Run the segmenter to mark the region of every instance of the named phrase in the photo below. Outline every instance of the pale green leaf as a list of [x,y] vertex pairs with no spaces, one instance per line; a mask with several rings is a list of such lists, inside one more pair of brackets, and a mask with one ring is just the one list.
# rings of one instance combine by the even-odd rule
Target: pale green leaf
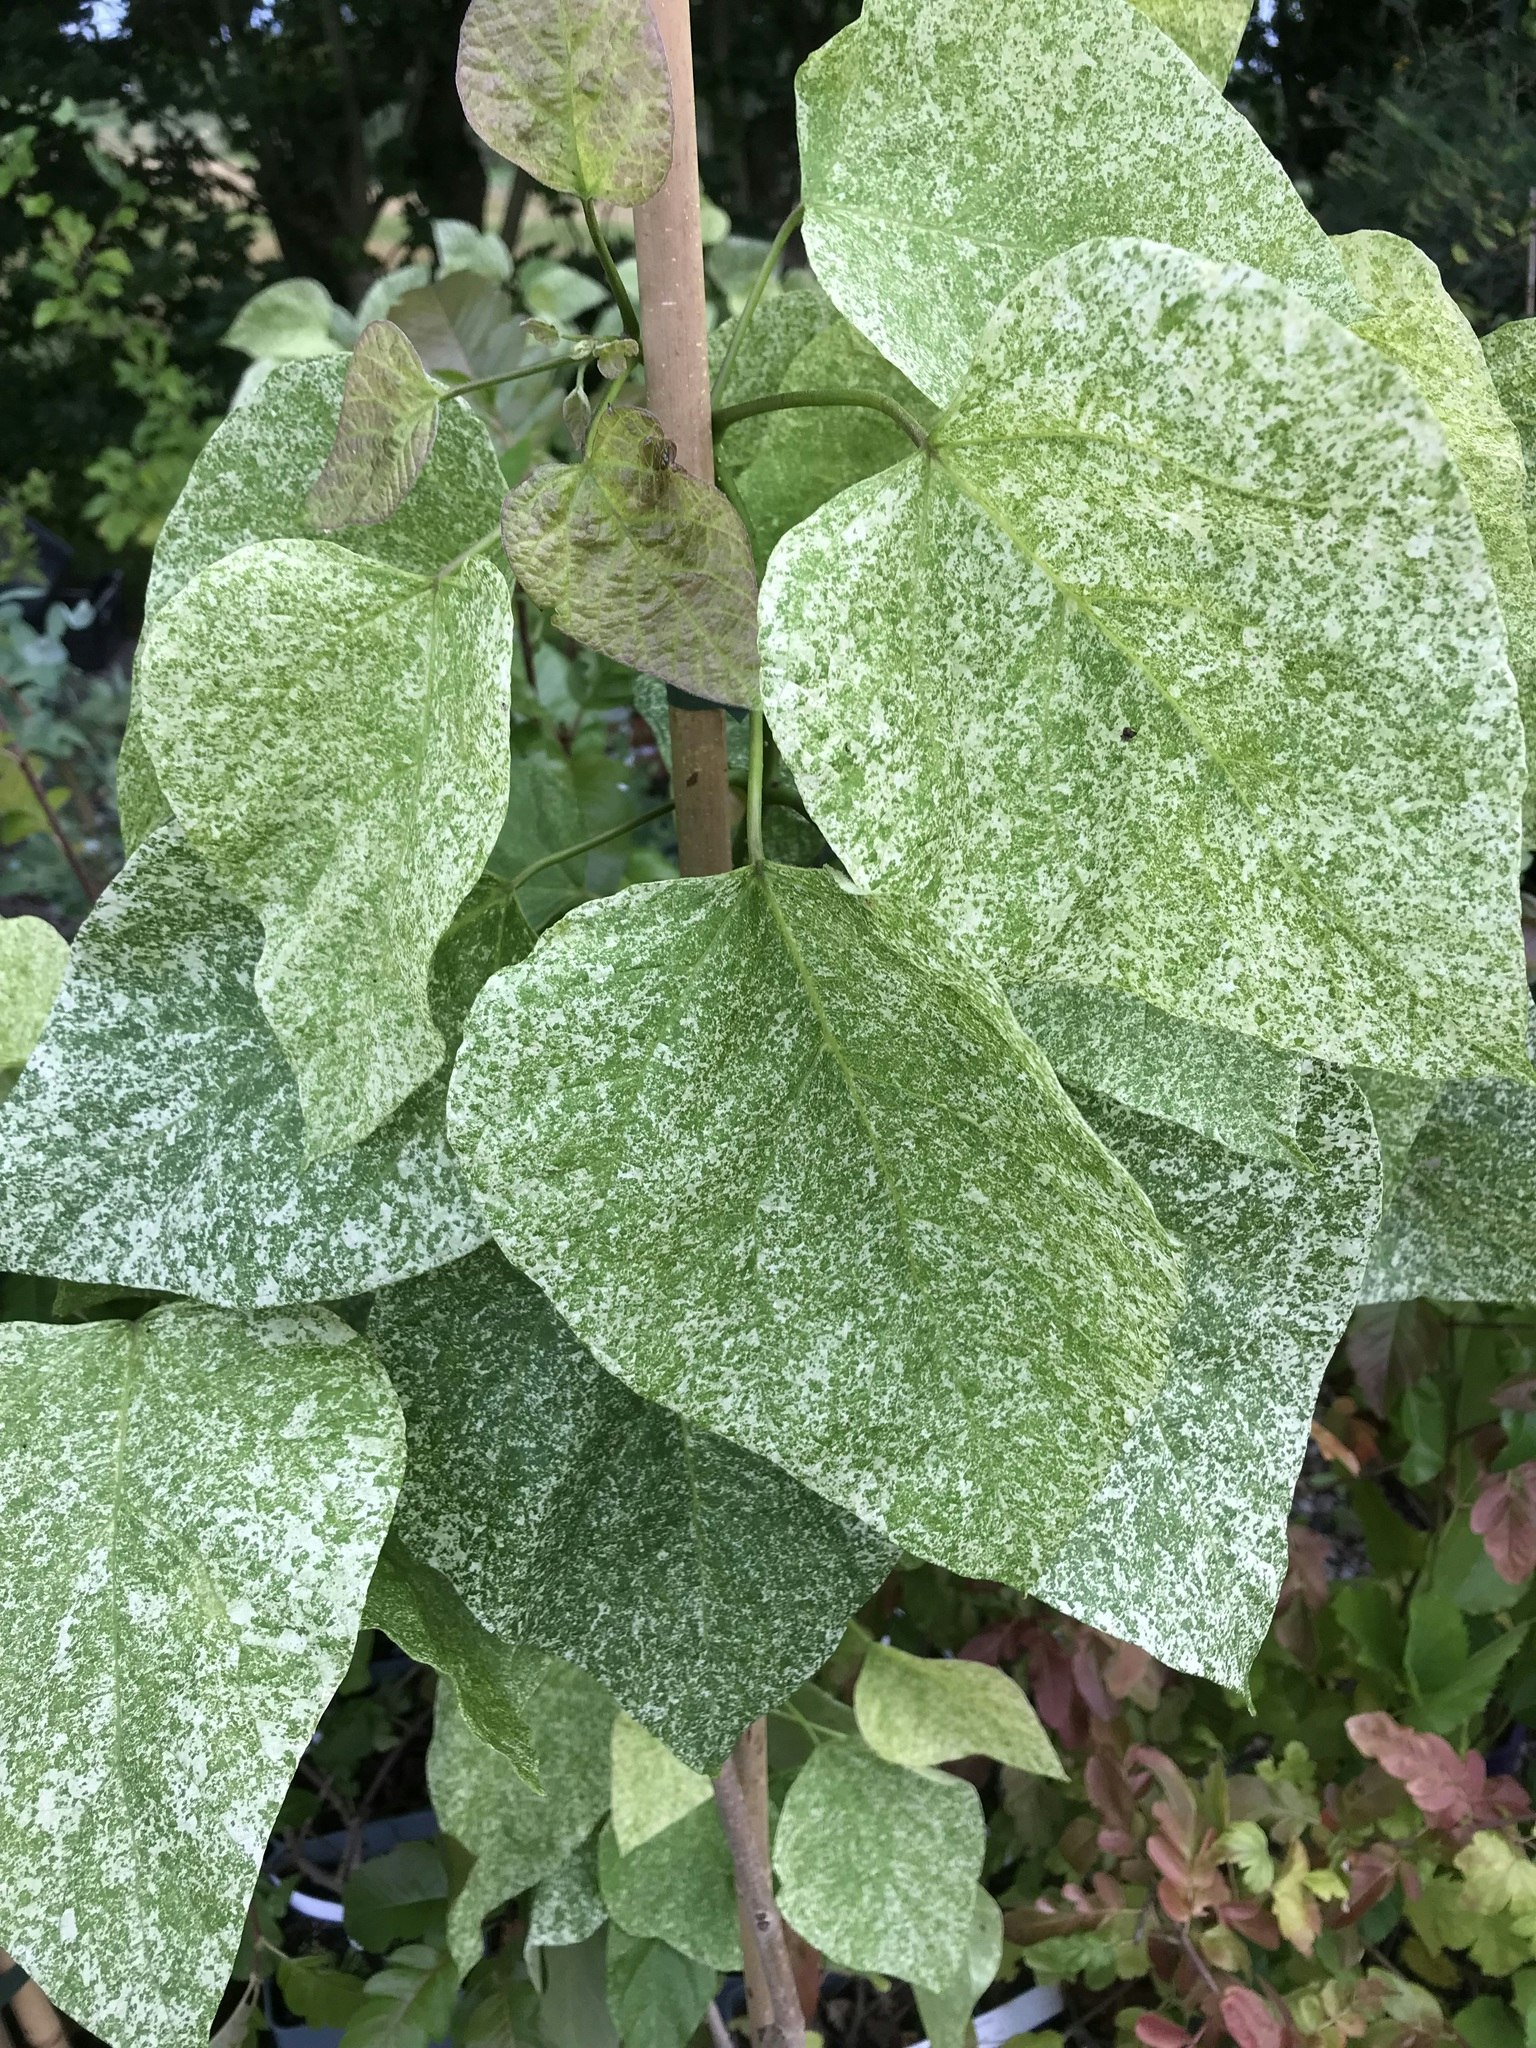
[[826,1661],[851,1615],[891,1568],[895,1555],[877,1534],[798,1484],[780,1469],[640,1398],[603,1371],[536,1288],[489,1248],[437,1276],[379,1295],[369,1333],[394,1380],[406,1414],[412,1454],[397,1527],[413,1551],[445,1574],[484,1625],[581,1663],[691,1766],[715,1768],[745,1726]]
[[673,113],[667,58],[647,0],[472,0],[461,33],[456,83],[466,116],[481,140],[543,184],[587,198],[606,198],[630,204],[647,199],[661,187],[672,165]]
[[830,871],[772,867],[642,888],[579,909],[546,934],[529,963],[492,981],[476,1003],[450,1091],[450,1134],[502,1247],[542,1288],[600,1362],[642,1393],[768,1457],[916,1551],[959,1570],[1027,1584],[1060,1544],[1165,1368],[1165,1334],[1180,1302],[1176,1257],[1135,1186],[1089,1134],[997,990],[919,911],[846,891]]
[[365,1623],[383,1630],[409,1656],[445,1675],[453,1683],[460,1712],[478,1738],[505,1755],[533,1790],[539,1790],[538,1762],[523,1706],[524,1696],[541,1672],[543,1660],[483,1629],[445,1577],[413,1554],[393,1529],[384,1546],[367,1597]]
[[469,221],[439,217],[430,224],[440,276],[467,270],[486,277],[494,283],[504,285],[510,282],[513,270],[512,254],[502,235],[477,228]]
[[971,2039],[970,2022],[975,2005],[997,1976],[1001,1959],[1003,1928],[1001,1908],[989,1892],[977,1885],[970,1936],[962,1963],[947,1981],[932,1988],[914,1986],[919,2016],[933,2048],[966,2048]]
[[[254,995],[253,975],[261,945],[258,921],[217,886],[173,825],[142,845],[79,932],[70,975],[39,1050],[0,1114],[0,1265],[82,1281],[184,1294],[242,1309],[348,1297],[461,1257],[487,1234],[442,1133],[446,1074],[427,1083],[370,1139],[341,1155],[307,1162],[298,1087]],[[438,953],[433,996],[440,1028],[453,1037],[480,982],[532,943],[505,891],[490,883],[469,898]]]
[[1057,1779],[1066,1776],[1024,1690],[1001,1668],[961,1658],[921,1658],[876,1642],[868,1651],[855,1687],[853,1704],[860,1734],[875,1753],[889,1762],[920,1768],[981,1754],[1028,1773]]
[[732,1860],[712,1798],[627,1855],[620,1852],[610,1822],[599,1838],[599,1884],[607,1910],[616,1925],[634,1936],[660,1939],[696,1961],[724,1971],[742,1968],[742,1956]]
[[311,278],[284,279],[261,290],[243,306],[223,337],[224,344],[258,360],[295,361],[345,352],[335,333],[336,322],[347,317],[335,306],[324,286]]
[[621,1714],[614,1721],[612,1748],[612,1828],[619,1853],[628,1854],[712,1797],[711,1779],[682,1762],[659,1739],[627,1715]]
[[378,524],[400,508],[430,458],[436,433],[440,394],[408,337],[388,320],[378,320],[365,329],[350,358],[335,439],[306,503],[314,525],[324,532],[359,524]]
[[561,327],[569,326],[605,302],[608,295],[605,286],[571,265],[549,258],[534,258],[523,266],[519,276],[519,292],[523,303],[529,312]]
[[973,1785],[938,1771],[914,1771],[883,1761],[854,1739],[825,1743],[814,1752],[789,1789],[772,1846],[781,1911],[798,1934],[844,1967],[902,1977],[915,1984],[944,1985],[966,1967],[985,1843],[981,1803]]
[[130,701],[115,771],[116,796],[125,855],[131,855],[150,834],[171,820],[171,812],[161,790],[143,736],[135,694]]
[[608,1914],[598,1887],[598,1837],[594,1832],[556,1868],[539,1881],[531,1893],[526,1941],[531,1947],[571,1947],[588,1940],[603,1924]]
[[206,2035],[229,1976],[270,1829],[320,1712],[348,1668],[369,1577],[391,1513],[405,1448],[389,1384],[351,1330],[319,1309],[255,1319],[179,1303],[131,1323],[114,1319],[71,1328],[0,1323],[0,1717],[6,1766],[0,1777],[0,1878],[7,1947],[69,2016],[118,2048],[175,2048]]
[[1184,51],[1218,90],[1226,84],[1252,10],[1251,0],[1135,0],[1135,5]]
[[1144,243],[1094,242],[1045,266],[999,309],[980,364],[932,431],[933,451],[852,488],[784,537],[768,568],[762,597],[764,705],[809,809],[860,886],[911,892],[972,941],[1010,988],[1046,978],[1112,988],[1194,1022],[1329,1059],[1440,1076],[1527,1071],[1517,885],[1524,764],[1516,694],[1486,555],[1440,429],[1404,374],[1358,338],[1257,273]]
[[427,1769],[432,1804],[443,1829],[476,1858],[465,1887],[449,1909],[449,1940],[462,1973],[480,1957],[482,1918],[558,1869],[592,1831],[609,1806],[612,1701],[600,1685],[575,1666],[550,1657],[524,1693],[523,1710],[533,1735],[542,1791],[532,1791],[510,1758],[480,1740],[458,1707],[450,1680],[441,1681]]
[[445,1045],[431,1018],[427,985],[432,953],[459,903],[480,874],[505,814],[512,617],[503,577],[488,560],[470,560],[453,577],[422,577],[325,541],[256,542],[214,562],[157,609],[137,652],[136,686],[146,740],[170,807],[220,883],[261,917],[266,938],[254,978],[259,1001],[297,1078],[309,1149],[318,1156],[361,1142],[444,1062]]
[[[805,289],[782,293],[761,302],[740,340],[727,377],[711,395],[717,410],[790,388],[785,378],[789,365],[817,333],[841,318],[819,287],[814,284]],[[715,442],[717,461],[737,473],[746,467],[760,449],[771,415],[759,415],[730,426]],[[731,318],[710,331],[709,360],[712,378],[718,378],[725,355],[736,336],[738,321]]]
[[1520,436],[1526,471],[1525,498],[1528,526],[1536,523],[1536,319],[1508,322],[1483,339],[1483,351],[1502,406]]
[[[1525,517],[1526,472],[1519,433],[1505,413],[1476,334],[1442,284],[1436,265],[1410,242],[1390,234],[1368,231],[1342,237],[1336,242],[1346,268],[1373,312],[1356,331],[1404,369],[1442,427],[1482,535],[1506,627],[1510,663],[1520,688],[1528,760],[1536,757],[1536,575]],[[1527,794],[1527,840],[1535,837]]]
[[1293,285],[1324,310],[1347,321],[1361,309],[1336,254],[1253,129],[1127,0],[866,0],[863,15],[807,60],[797,80],[806,248],[821,284],[846,316],[921,389],[941,404],[955,391],[996,304],[1033,268],[1075,245],[1102,236],[1142,236],[1220,260],[1237,259]]
[[609,406],[594,425],[581,463],[539,466],[507,497],[502,518],[503,543],[517,579],[560,629],[602,653],[697,695],[737,705],[754,701],[757,687],[756,590],[751,544],[737,514],[721,492],[676,468],[671,445],[652,416],[636,408]]
[[663,1941],[633,1936],[616,1927],[610,1930],[607,1948],[607,1994],[610,2011],[625,2048],[684,2048],[699,2026],[716,1988],[716,1972],[709,1966],[691,1960]]
[[432,282],[433,266],[424,262],[413,262],[402,265],[375,278],[357,305],[354,317],[360,333],[375,321],[390,318],[397,303],[408,293]]
[[52,926],[34,916],[0,918],[0,1070],[22,1066],[39,1040],[70,962],[70,946]]
[[1374,1134],[1365,1103],[1345,1075],[1310,1065],[1304,1068],[1296,1160],[1290,1164],[1249,1159],[1101,1099],[1084,1098],[1090,1121],[1142,1184],[1163,1222],[1187,1249],[1190,1303],[1174,1334],[1174,1366],[1064,1550],[1039,1582],[1039,1593],[1059,1608],[1172,1664],[1240,1689],[1268,1627],[1287,1564],[1287,1522],[1320,1382],[1355,1300],[1377,1213],[1378,1171]]

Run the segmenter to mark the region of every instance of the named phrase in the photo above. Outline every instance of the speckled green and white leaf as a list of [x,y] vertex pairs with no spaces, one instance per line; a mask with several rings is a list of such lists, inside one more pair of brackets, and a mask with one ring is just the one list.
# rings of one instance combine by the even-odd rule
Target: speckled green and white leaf
[[976,2003],[999,1973],[1003,1934],[1002,1912],[995,1898],[979,1884],[976,1889],[969,1940],[962,1963],[945,1983],[932,1988],[913,1986],[919,2014],[932,2048],[974,2048],[975,2037],[969,2026]]
[[[684,2048],[698,2029],[716,1989],[717,1975],[709,1966],[692,1961],[661,1940],[633,1937],[617,1927],[610,1929],[606,1960],[606,1989],[609,2008],[625,2048]],[[580,2048],[594,2048],[586,2040]]]
[[1140,1645],[1171,1666],[1241,1688],[1265,1634],[1285,1571],[1287,1521],[1321,1378],[1355,1302],[1378,1213],[1379,1175],[1374,1132],[1365,1102],[1346,1076],[1320,1066],[1306,1067],[1297,1142],[1304,1166],[1248,1159],[1102,1100],[1086,1102],[1092,1122],[1134,1173],[1188,1254],[1189,1306],[1175,1333],[1175,1367],[1063,1552],[1038,1584],[1043,1598],[1092,1625]]
[[604,1923],[608,1915],[598,1885],[598,1838],[596,1831],[534,1887],[529,1904],[527,1944],[540,1947],[575,1946],[591,1937]]
[[[313,536],[306,500],[333,446],[345,385],[346,357],[284,366],[275,371],[252,402],[227,416],[202,451],[157,541],[146,601],[146,623],[202,569],[251,542]],[[496,530],[505,489],[487,427],[463,402],[444,406],[431,456],[414,488],[395,515],[376,526],[349,528],[336,543],[361,556],[424,575],[435,572]]]
[[346,319],[322,284],[310,278],[283,279],[256,293],[241,309],[222,339],[224,344],[258,360],[296,361],[345,352],[334,331],[338,318]]
[[[86,1282],[148,1288],[247,1309],[348,1297],[460,1257],[483,1242],[487,1231],[447,1146],[442,1126],[446,1074],[429,1081],[378,1133],[344,1155],[306,1162],[298,1088],[256,1000],[252,977],[261,946],[258,921],[216,885],[175,826],[166,826],[142,846],[81,928],[67,980],[39,1050],[0,1113],[0,1265]],[[484,890],[468,901],[438,956],[434,993],[439,1024],[452,1037],[481,981],[531,943],[525,927],[472,916]]]
[[1423,1296],[1450,1301],[1536,1302],[1536,1242],[1531,1219],[1536,1213],[1536,1088],[1497,1080],[1455,1084],[1443,1090],[1424,1114],[1396,1188],[1386,1208],[1360,1293],[1363,1301],[1397,1301]]
[[1337,256],[1252,128],[1128,0],[866,0],[863,15],[809,58],[796,79],[806,247],[820,282],[839,309],[922,390],[941,404],[955,391],[996,305],[1030,270],[1075,245],[1102,236],[1143,236],[1220,260],[1236,259],[1292,284],[1325,311],[1348,322],[1362,309]]
[[408,336],[385,319],[365,328],[350,358],[335,439],[306,503],[315,526],[326,532],[357,524],[377,524],[392,515],[406,499],[429,459],[436,433],[440,396]]
[[63,937],[44,920],[29,916],[0,918],[0,1069],[23,1066],[40,1038],[69,963],[70,947]]
[[125,855],[131,855],[154,831],[171,820],[171,810],[161,790],[144,741],[136,696],[131,696],[115,771],[115,792]]
[[599,1883],[605,1905],[614,1923],[632,1935],[661,1939],[692,1959],[726,1972],[743,1967],[732,1861],[712,1798],[627,1855],[620,1853],[610,1821],[599,1838]]
[[159,608],[139,647],[136,681],[146,740],[172,811],[221,884],[261,916],[266,937],[255,978],[258,999],[297,1078],[309,1151],[318,1156],[361,1142],[442,1065],[446,1049],[429,1013],[428,976],[433,951],[458,905],[480,874],[505,816],[512,619],[504,579],[488,560],[471,560],[447,580],[401,571],[326,542],[256,542],[214,563]]
[[1002,1669],[961,1658],[921,1658],[876,1642],[868,1651],[856,1684],[853,1703],[859,1731],[871,1750],[888,1762],[921,1768],[980,1754],[1034,1775],[1057,1778],[1066,1776],[1024,1690]]
[[[711,395],[716,410],[789,388],[784,377],[790,363],[815,334],[841,317],[818,285],[765,297],[749,322],[725,381]],[[715,441],[717,461],[737,472],[745,468],[760,447],[770,415],[759,415],[731,426]],[[717,377],[727,349],[739,325],[734,317],[711,330],[709,337],[709,361],[712,378]]]
[[715,1769],[746,1724],[781,1699],[831,1655],[848,1619],[890,1570],[895,1555],[882,1537],[770,1464],[633,1393],[603,1370],[535,1287],[490,1248],[428,1280],[381,1293],[370,1318],[370,1337],[394,1379],[406,1413],[412,1454],[397,1527],[412,1550],[445,1574],[485,1626],[581,1663],[691,1766]]
[[[1476,334],[1443,286],[1436,265],[1412,243],[1384,232],[1365,231],[1337,239],[1347,270],[1374,312],[1356,327],[1365,339],[1404,369],[1441,424],[1480,528],[1507,630],[1510,663],[1520,688],[1528,760],[1536,756],[1536,575],[1525,517],[1526,470],[1519,433],[1504,411]],[[1536,839],[1536,813],[1527,792],[1527,844]]]
[[0,1323],[0,1751],[0,1876],[7,1947],[70,2016],[118,2048],[173,2048],[206,2035],[236,1953],[269,1832],[320,1712],[348,1667],[370,1573],[389,1521],[404,1455],[403,1429],[389,1384],[353,1331],[321,1310],[254,1319],[178,1303],[131,1323],[111,1320],[74,1328]]
[[1374,1069],[1354,1068],[1351,1075],[1366,1097],[1377,1134],[1382,1166],[1382,1203],[1385,1216],[1405,1175],[1417,1136],[1441,1091],[1438,1084],[1423,1082],[1409,1076],[1386,1074]]
[[502,517],[502,539],[517,580],[558,627],[599,652],[701,697],[739,705],[755,702],[757,682],[756,583],[750,539],[723,493],[674,467],[671,445],[652,416],[634,407],[610,407],[596,420],[581,463],[541,465],[507,496]]
[[711,1779],[684,1763],[653,1734],[623,1713],[614,1722],[612,1748],[612,1827],[618,1851],[626,1856],[712,1797]]
[[1252,10],[1251,0],[1135,0],[1135,5],[1184,51],[1218,90],[1226,85]]
[[911,892],[974,944],[1010,988],[1041,978],[1116,988],[1200,1025],[1257,1036],[1282,1049],[1436,1077],[1524,1071],[1525,980],[1516,906],[1524,743],[1488,561],[1440,428],[1401,370],[1271,279],[1148,243],[1094,242],[1038,270],[999,310],[972,375],[933,431],[934,450],[847,491],[783,539],[768,568],[762,602],[764,704],[806,804],[860,887]]
[[440,1682],[427,1774],[432,1803],[443,1830],[462,1844],[476,1859],[465,1887],[449,1908],[449,1944],[462,1973],[480,1958],[482,1919],[559,1868],[601,1821],[609,1802],[612,1700],[596,1681],[574,1666],[551,1657],[524,1696],[524,1712],[532,1730],[542,1790],[534,1793],[507,1756],[479,1740],[458,1707],[451,1681]]
[[1520,436],[1526,467],[1525,500],[1528,524],[1536,528],[1536,319],[1508,322],[1483,339],[1482,348],[1501,403]]
[[673,157],[673,114],[668,61],[647,0],[473,0],[462,26],[457,73],[458,92],[468,121],[484,142],[543,184],[590,198],[602,197],[630,204],[650,198],[666,179]]
[[545,936],[530,961],[490,982],[474,1008],[450,1091],[450,1136],[506,1254],[535,1279],[600,1362],[641,1393],[771,1459],[912,1549],[958,1570],[1026,1584],[1055,1552],[1166,1367],[1165,1333],[1180,1305],[1177,1257],[1138,1190],[1086,1129],[997,989],[916,909],[847,892],[830,871],[772,867],[634,889],[575,911]]
[[542,1672],[542,1659],[493,1635],[474,1618],[447,1579],[413,1554],[393,1529],[385,1543],[366,1599],[365,1624],[383,1629],[407,1655],[445,1675],[453,1683],[460,1712],[479,1739],[506,1755],[525,1782],[538,1791],[539,1774],[532,1736],[523,1709],[524,1695]]
[[1292,1157],[1300,1102],[1300,1060],[1254,1039],[1229,1032],[1204,1029],[1133,997],[1077,984],[1039,982],[1013,996],[1014,1009],[1068,1086],[1087,1088],[1137,1110],[1190,1128],[1236,1151],[1280,1159]]
[[782,1912],[797,1933],[843,1967],[892,1975],[927,1985],[945,1984],[965,1966],[975,1914],[974,1895],[981,1873],[986,1833],[979,1797],[969,1782],[939,1771],[915,1771],[885,1762],[852,1738],[825,1743],[814,1752],[789,1789],[774,1838],[773,1855]]

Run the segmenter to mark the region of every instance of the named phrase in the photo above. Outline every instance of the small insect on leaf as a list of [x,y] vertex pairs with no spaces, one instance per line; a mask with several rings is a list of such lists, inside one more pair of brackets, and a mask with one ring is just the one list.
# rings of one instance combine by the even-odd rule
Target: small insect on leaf
[[434,446],[440,395],[407,334],[390,322],[382,319],[365,328],[349,363],[333,447],[308,497],[308,509],[317,529],[327,532],[353,525],[372,525],[385,520],[401,506],[423,470]]

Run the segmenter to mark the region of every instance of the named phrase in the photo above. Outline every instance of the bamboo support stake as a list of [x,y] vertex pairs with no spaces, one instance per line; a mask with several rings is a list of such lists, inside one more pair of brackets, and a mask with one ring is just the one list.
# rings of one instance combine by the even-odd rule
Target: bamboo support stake
[[[11,2014],[29,2048],[68,2048],[67,2037],[57,2011],[39,1986],[29,1978],[13,1995],[10,2002]],[[0,1949],[0,1975],[7,1973],[13,1966],[11,1957]]]
[[[672,168],[661,191],[635,208],[634,219],[647,404],[676,448],[679,467],[709,484],[713,482],[706,302],[702,255],[689,0],[653,0],[653,10],[666,52],[671,79],[675,126]],[[669,713],[681,872],[686,875],[722,873],[731,867],[732,798],[728,778],[724,714],[716,707],[694,702],[670,705]]]

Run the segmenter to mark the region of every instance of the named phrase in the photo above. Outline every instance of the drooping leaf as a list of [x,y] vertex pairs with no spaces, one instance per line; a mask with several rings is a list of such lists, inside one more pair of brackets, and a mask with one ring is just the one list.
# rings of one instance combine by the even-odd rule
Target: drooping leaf
[[358,524],[377,524],[399,509],[430,458],[436,432],[440,395],[405,332],[385,319],[365,328],[349,361],[335,441],[307,500],[314,526],[327,532]]
[[860,1734],[876,1756],[917,1769],[980,1754],[1032,1774],[1055,1778],[1066,1776],[1023,1688],[1000,1668],[961,1658],[923,1658],[877,1643],[868,1651],[855,1688],[854,1709]]
[[459,903],[479,876],[505,814],[512,620],[503,577],[486,559],[469,560],[451,577],[422,577],[319,540],[255,542],[213,563],[157,609],[140,645],[135,679],[149,752],[175,816],[222,886],[261,916],[266,938],[254,977],[258,999],[297,1078],[309,1151],[318,1156],[360,1143],[443,1064],[445,1045],[431,1018],[427,983],[432,954]]
[[689,1959],[664,1941],[630,1935],[616,1927],[610,1931],[607,1950],[607,1994],[610,2011],[625,2048],[684,2048],[698,2027],[717,1986],[714,1968]]
[[636,408],[608,406],[595,423],[580,464],[543,464],[507,497],[502,518],[503,543],[518,580],[558,627],[596,650],[695,694],[735,705],[754,702],[757,688],[756,589],[751,544],[737,514],[721,492],[674,467],[671,445],[652,416]]
[[[369,1140],[336,1157],[307,1161],[297,1085],[256,999],[253,977],[261,942],[257,919],[220,889],[174,825],[162,828],[139,849],[79,932],[72,970],[36,1057],[0,1113],[0,1262],[16,1270],[187,1295],[241,1309],[344,1298],[459,1258],[487,1234],[443,1135],[446,1074],[429,1081]],[[484,978],[532,943],[505,891],[490,883],[467,900],[436,957],[433,995],[438,1024],[452,1039]]]
[[931,1988],[914,1986],[919,2015],[933,2048],[967,2048],[972,2039],[969,2022],[976,2003],[997,1976],[1001,1957],[1003,1928],[1001,1908],[989,1892],[977,1885],[969,1940],[961,1966],[943,1983]]
[[588,1940],[603,1924],[608,1915],[598,1885],[598,1837],[595,1832],[534,1887],[530,1903],[527,1936],[527,1944],[542,1947],[574,1946]]
[[[1507,632],[1510,663],[1520,688],[1528,758],[1536,758],[1536,575],[1525,517],[1526,470],[1518,431],[1505,413],[1476,334],[1443,286],[1434,262],[1408,241],[1386,233],[1367,231],[1340,237],[1337,244],[1347,271],[1373,312],[1356,328],[1374,347],[1402,366],[1443,428],[1449,449],[1464,483],[1485,546]],[[1536,837],[1529,791],[1527,795],[1528,842]]]
[[809,58],[796,79],[806,246],[818,279],[839,309],[924,392],[941,404],[955,391],[996,305],[1031,270],[1076,244],[1104,236],[1141,236],[1222,261],[1236,259],[1293,285],[1323,310],[1348,322],[1361,308],[1336,255],[1251,127],[1128,0],[866,0],[863,15]]
[[0,918],[0,1071],[23,1066],[41,1036],[69,964],[70,947],[63,937],[44,920],[30,916]]
[[461,31],[457,77],[459,95],[470,124],[485,143],[543,184],[587,198],[606,198],[633,205],[657,192],[671,168],[673,145],[672,98],[666,55],[647,0],[472,0]]
[[1205,1027],[1246,1033],[1284,1049],[1437,1077],[1525,1071],[1525,982],[1515,906],[1524,746],[1486,554],[1439,428],[1401,370],[1269,278],[1145,243],[1097,242],[1049,263],[1000,308],[976,368],[932,433],[933,450],[846,492],[784,538],[768,568],[762,601],[765,708],[807,805],[860,886],[909,891],[966,934],[1011,988],[1041,977],[1114,988]]
[[454,1686],[458,1709],[478,1739],[505,1755],[532,1790],[539,1790],[538,1762],[523,1705],[524,1695],[541,1671],[542,1660],[482,1628],[444,1576],[415,1556],[392,1528],[380,1556],[368,1594],[365,1621],[383,1630],[411,1657],[447,1676]]
[[890,1569],[895,1554],[878,1535],[765,1462],[632,1393],[602,1369],[536,1288],[489,1248],[429,1281],[381,1293],[370,1318],[370,1337],[393,1377],[406,1414],[412,1455],[397,1526],[412,1551],[448,1576],[472,1612],[491,1630],[581,1663],[691,1766],[714,1769],[747,1723],[780,1700],[832,1653],[848,1619]]
[[772,1845],[781,1910],[797,1934],[845,1967],[899,1976],[915,1984],[945,1986],[966,1967],[986,1837],[980,1801],[969,1782],[937,1771],[914,1771],[883,1761],[853,1738],[822,1744],[803,1767],[787,1795]]
[[550,1657],[524,1694],[523,1711],[533,1735],[542,1791],[532,1791],[508,1756],[481,1741],[458,1707],[451,1681],[441,1681],[427,1769],[432,1802],[442,1828],[476,1857],[467,1882],[449,1910],[449,1944],[462,1973],[480,1956],[482,1918],[560,1867],[594,1829],[609,1804],[612,1700],[597,1682],[574,1666]]
[[344,321],[346,316],[335,306],[324,286],[310,278],[283,279],[261,290],[243,306],[223,338],[224,344],[257,359],[295,361],[345,352],[335,333],[338,316]]
[[724,1971],[741,1968],[742,1955],[732,1862],[713,1800],[698,1807],[626,1855],[620,1852],[610,1823],[600,1834],[598,1855],[599,1885],[612,1922],[634,1936],[661,1939],[692,1959]]
[[1304,1069],[1295,1161],[1251,1159],[1101,1099],[1084,1098],[1090,1121],[1142,1184],[1164,1224],[1186,1248],[1189,1304],[1174,1334],[1174,1367],[1038,1590],[1055,1605],[1171,1664],[1240,1688],[1267,1629],[1286,1569],[1288,1516],[1321,1378],[1355,1301],[1377,1213],[1379,1173],[1367,1106],[1346,1076],[1310,1065]]
[[7,1947],[67,2013],[118,2048],[166,2048],[205,2036],[229,1976],[270,1829],[321,1710],[348,1667],[370,1572],[390,1517],[405,1445],[390,1386],[352,1330],[319,1309],[255,1319],[178,1303],[131,1323],[113,1319],[70,1328],[0,1323],[0,1712],[5,1762],[0,1778],[0,1876]]
[[994,986],[918,911],[845,891],[830,872],[771,867],[637,889],[575,911],[546,935],[530,961],[490,983],[475,1006],[450,1091],[450,1134],[503,1249],[536,1280],[600,1362],[644,1395],[757,1451],[917,1551],[957,1569],[1027,1584],[1059,1545],[1164,1369],[1164,1334],[1180,1303],[1176,1258],[1137,1189],[1088,1133]]
[[1252,10],[1250,0],[1135,0],[1137,7],[1183,50],[1219,91],[1228,78]]
[[621,1714],[614,1721],[612,1751],[612,1826],[618,1853],[626,1856],[713,1796],[710,1778],[683,1763],[659,1739],[627,1715]]

